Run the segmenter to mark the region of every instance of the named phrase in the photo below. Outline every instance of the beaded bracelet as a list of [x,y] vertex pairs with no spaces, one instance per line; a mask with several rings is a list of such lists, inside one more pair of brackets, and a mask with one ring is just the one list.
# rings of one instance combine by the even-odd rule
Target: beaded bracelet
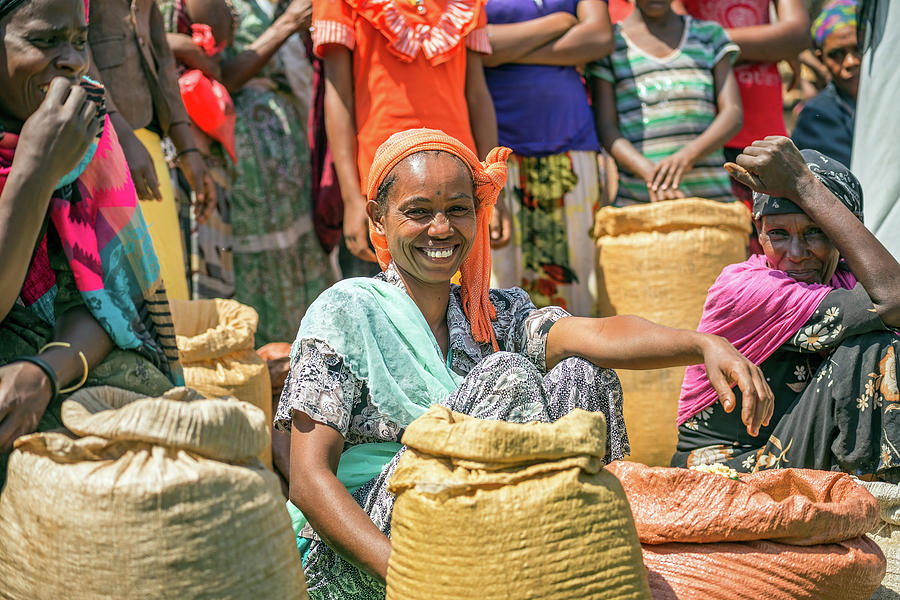
[[191,152],[195,152],[200,153],[199,148],[193,147],[189,147],[176,153],[173,160],[178,160],[185,155]]
[[33,364],[41,369],[47,376],[50,383],[51,391],[51,402],[56,398],[59,392],[58,385],[58,379],[56,373],[50,365],[42,359],[36,356],[23,356],[15,359],[15,362],[27,362]]

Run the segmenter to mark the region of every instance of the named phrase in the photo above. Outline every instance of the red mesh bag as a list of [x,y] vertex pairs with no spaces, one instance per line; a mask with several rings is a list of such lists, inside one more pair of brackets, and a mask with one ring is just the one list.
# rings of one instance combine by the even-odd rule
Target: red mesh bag
[[802,469],[771,470],[743,476],[737,481],[713,474],[684,469],[653,467],[622,461],[610,464],[608,469],[621,480],[633,512],[654,599],[794,599],[798,598],[847,600],[869,598],[885,574],[885,559],[879,548],[864,535],[878,520],[878,505],[874,498],[846,474]]

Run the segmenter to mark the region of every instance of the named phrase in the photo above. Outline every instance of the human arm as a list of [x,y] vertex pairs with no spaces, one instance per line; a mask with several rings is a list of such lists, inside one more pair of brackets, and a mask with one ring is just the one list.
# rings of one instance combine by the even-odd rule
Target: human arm
[[576,12],[579,21],[561,36],[515,60],[520,63],[566,66],[579,66],[608,55],[614,50],[614,43],[607,5],[603,0],[580,0],[577,5]]
[[39,107],[23,125],[14,158],[0,196],[0,270],[0,321],[7,315],[18,297],[30,265],[33,252],[45,219],[53,191],[62,178],[78,164],[102,126],[97,114],[97,105],[88,99],[86,91],[64,78],[55,78],[51,83],[45,98]]
[[777,4],[778,22],[776,23],[726,29],[726,33],[740,48],[740,62],[774,62],[793,58],[810,47],[809,16],[802,0],[778,0]]
[[295,410],[292,416],[290,478],[290,499],[303,513],[312,527],[332,549],[345,559],[383,582],[386,578],[390,548],[390,543],[337,478],[336,474],[344,441],[343,436],[332,427],[314,420],[304,413]]
[[208,56],[202,48],[195,44],[191,36],[179,33],[167,33],[166,38],[169,46],[176,60],[190,69],[198,69],[208,77],[217,80],[221,80],[222,76],[221,60],[219,55]]
[[[52,388],[47,374],[35,364],[23,361],[14,361],[0,368],[0,450],[8,450],[16,438],[35,431],[51,399]],[[85,366],[78,353],[83,352],[89,369],[100,363],[113,348],[113,343],[101,325],[97,322],[83,304],[69,310],[58,318],[54,332],[54,341],[70,345],[67,347],[51,347],[39,356],[55,373],[60,387],[65,387],[83,378]]]
[[558,320],[549,331],[546,344],[546,361],[548,370],[561,360],[571,356],[581,357],[601,367],[632,369],[652,369],[704,363],[710,381],[727,413],[734,410],[736,401],[731,386],[737,384],[742,394],[741,416],[749,434],[756,435],[760,427],[767,425],[774,409],[774,397],[760,369],[745,358],[724,338],[694,331],[668,328],[629,314],[599,319],[568,317]]
[[327,136],[339,182],[344,207],[343,232],[347,248],[358,257],[373,263],[376,259],[368,244],[368,217],[365,211],[366,201],[360,186],[360,177],[357,164],[357,137],[351,51],[345,46],[332,45],[324,55],[325,71],[325,123]]
[[309,27],[312,13],[312,0],[293,0],[287,8],[262,35],[258,38],[245,50],[233,57],[226,60],[222,69],[222,82],[230,93],[234,93],[257,74],[266,64],[290,36]]
[[807,166],[802,156],[788,137],[770,136],[752,143],[736,160],[737,164],[726,162],[726,168],[733,177],[755,191],[789,199],[799,206],[824,233],[840,253],[856,278],[869,295],[878,314],[886,326],[900,327],[900,264],[867,228],[818,179]]
[[731,56],[725,56],[719,60],[713,71],[717,106],[717,114],[710,125],[699,135],[673,154],[656,164],[650,187],[655,192],[662,190],[677,189],[683,175],[688,172],[699,159],[720,148],[740,130],[742,125],[742,107],[737,84],[731,64]]
[[542,46],[556,39],[564,34],[578,22],[575,16],[567,12],[555,12],[537,18],[515,23],[492,25],[487,26],[491,43],[491,53],[482,57],[482,61],[485,67],[492,67],[515,61]]
[[651,201],[664,200],[684,196],[677,188],[656,192],[650,185],[654,176],[655,165],[634,147],[632,143],[621,134],[613,85],[610,81],[597,77],[590,77],[590,84],[595,122],[599,140],[615,161],[618,167],[643,179],[647,184]]

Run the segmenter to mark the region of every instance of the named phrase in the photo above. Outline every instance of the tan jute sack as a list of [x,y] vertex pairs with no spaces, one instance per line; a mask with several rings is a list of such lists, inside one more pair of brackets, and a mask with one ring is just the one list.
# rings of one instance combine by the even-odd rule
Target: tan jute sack
[[[213,299],[187,301],[169,300],[175,326],[176,342],[184,371],[186,385],[198,391],[208,398],[231,396],[260,408],[271,423],[271,386],[267,365],[254,351],[254,337],[258,323],[258,313],[252,308],[233,300]],[[258,457],[266,466],[271,467],[271,446],[268,442]]]
[[[596,220],[599,303],[599,316],[631,314],[672,327],[696,329],[709,288],[725,266],[746,260],[748,234],[751,230],[749,212],[741,202],[723,203],[697,198],[691,198],[621,208],[605,207],[599,211]],[[631,460],[657,466],[667,466],[675,450],[677,405],[684,372],[683,367],[644,371],[617,370],[624,393],[624,414],[631,444]]]
[[62,405],[62,421],[78,438],[58,433],[39,433],[20,438],[10,459],[7,481],[0,502],[0,597],[17,600],[52,599],[82,600],[205,599],[308,598],[295,540],[277,478],[256,459],[269,437],[267,419],[259,409],[233,399],[205,399],[187,388],[176,388],[160,398],[142,398],[138,394],[111,387],[81,389]]
[[884,482],[873,482],[857,481],[875,497],[878,502],[880,511],[880,519],[876,526],[868,533],[869,537],[879,545],[887,560],[887,570],[881,585],[872,596],[872,600],[895,600],[900,599],[900,486]]
[[602,414],[576,410],[554,423],[517,424],[478,420],[436,405],[407,428],[402,440],[408,446],[388,487],[397,496],[392,515],[392,548],[387,579],[387,600],[404,600],[477,598],[481,600],[534,599],[551,600],[646,599],[650,597],[641,551],[629,506],[619,481],[601,466],[606,449],[606,423]]

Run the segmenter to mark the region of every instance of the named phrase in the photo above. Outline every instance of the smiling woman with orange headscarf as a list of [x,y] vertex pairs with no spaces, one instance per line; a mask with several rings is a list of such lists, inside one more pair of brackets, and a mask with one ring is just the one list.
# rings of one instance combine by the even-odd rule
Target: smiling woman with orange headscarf
[[[276,427],[291,431],[291,506],[312,598],[383,598],[390,544],[389,535],[393,498],[386,488],[403,448],[399,442],[405,427],[435,403],[478,418],[518,422],[555,421],[575,408],[603,412],[608,423],[608,460],[621,459],[628,449],[622,413],[621,389],[613,367],[646,368],[704,362],[708,370],[719,375],[718,386],[724,403],[733,409],[733,395],[724,380],[739,382],[749,401],[744,405],[748,428],[755,428],[766,419],[772,400],[758,370],[719,337],[658,326],[634,317],[587,319],[572,317],[559,307],[536,308],[522,289],[488,289],[490,258],[488,225],[495,200],[506,179],[507,148],[494,149],[483,164],[463,143],[437,130],[417,129],[394,134],[377,150],[368,180],[367,195],[372,240],[383,270],[377,277],[344,280],[323,293],[304,316],[292,353],[291,368],[276,417]],[[460,286],[449,283],[457,270],[462,274]]]

